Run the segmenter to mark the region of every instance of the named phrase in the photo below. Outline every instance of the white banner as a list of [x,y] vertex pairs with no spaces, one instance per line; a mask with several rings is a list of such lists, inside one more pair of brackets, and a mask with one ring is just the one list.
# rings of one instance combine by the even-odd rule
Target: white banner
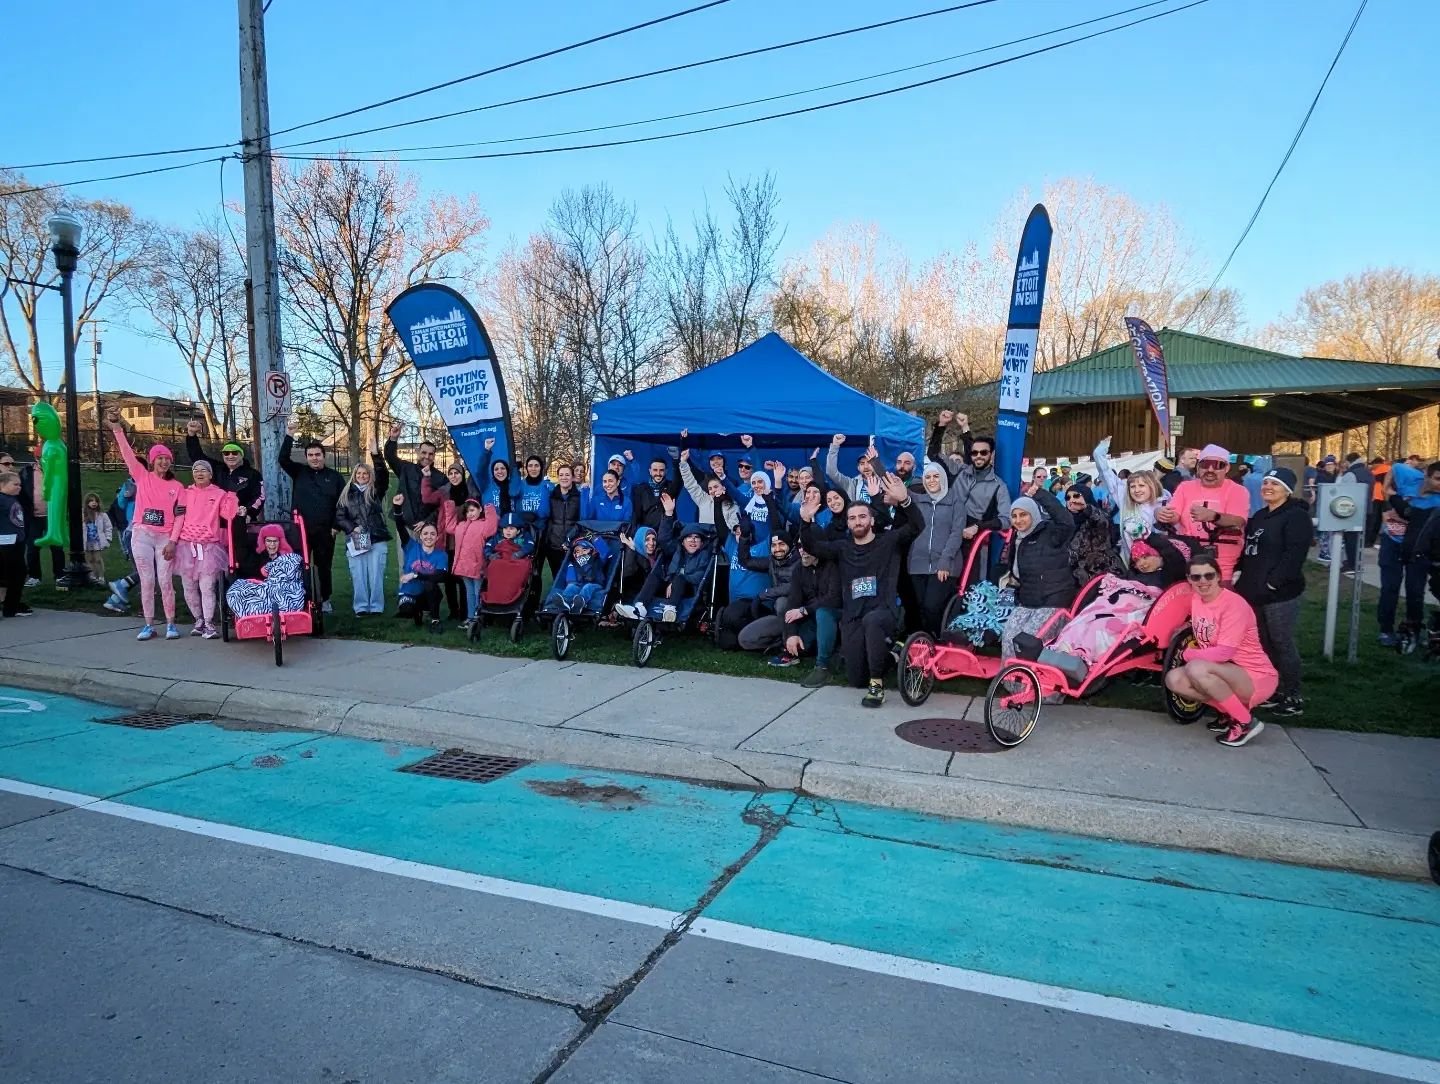
[[1029,411],[1035,351],[1039,331],[1034,328],[1012,328],[1007,330],[999,387],[999,410],[1025,414]]
[[468,361],[419,370],[429,389],[445,424],[452,429],[483,421],[501,419],[504,414],[503,403],[497,391],[492,359],[474,359]]

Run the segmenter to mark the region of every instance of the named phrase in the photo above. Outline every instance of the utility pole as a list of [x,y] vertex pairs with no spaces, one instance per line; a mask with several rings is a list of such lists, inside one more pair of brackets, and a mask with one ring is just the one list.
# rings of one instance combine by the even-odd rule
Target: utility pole
[[263,0],[238,0],[242,136],[248,272],[253,285],[252,383],[258,408],[254,421],[258,467],[266,474],[265,515],[271,521],[282,521],[291,507],[289,476],[274,469],[288,418],[290,394],[280,343],[279,282],[269,125]]
[[104,434],[104,427],[98,378],[98,365],[102,349],[102,345],[98,331],[98,321],[94,321],[92,327],[92,395],[96,427],[97,444],[96,457],[100,470],[105,469]]

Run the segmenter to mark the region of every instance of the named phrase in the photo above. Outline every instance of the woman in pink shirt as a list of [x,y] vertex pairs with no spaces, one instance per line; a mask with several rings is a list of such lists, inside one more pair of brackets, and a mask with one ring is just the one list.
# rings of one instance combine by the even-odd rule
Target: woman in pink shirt
[[1253,610],[1244,599],[1220,583],[1220,563],[1213,553],[1202,551],[1190,558],[1188,578],[1192,588],[1191,627],[1197,644],[1186,652],[1184,665],[1166,674],[1166,687],[1186,700],[1212,705],[1222,716],[1209,728],[1220,732],[1216,740],[1225,746],[1240,747],[1263,731],[1264,723],[1252,717],[1250,709],[1268,699],[1278,687],[1278,675],[1261,643]]
[[213,640],[221,635],[215,621],[218,586],[228,564],[228,553],[221,540],[239,509],[237,494],[222,489],[213,483],[213,467],[203,459],[192,463],[193,484],[183,491],[168,543],[163,551],[166,559],[172,560],[180,576],[186,603],[195,622],[191,635]]
[[136,488],[131,545],[133,558],[139,577],[144,625],[136,637],[140,642],[154,639],[154,593],[158,587],[167,624],[165,639],[177,639],[175,592],[170,559],[164,554],[174,522],[174,513],[184,487],[171,473],[173,457],[167,446],[156,444],[150,447],[144,464],[136,456],[124,432],[118,413],[113,408],[105,415]]

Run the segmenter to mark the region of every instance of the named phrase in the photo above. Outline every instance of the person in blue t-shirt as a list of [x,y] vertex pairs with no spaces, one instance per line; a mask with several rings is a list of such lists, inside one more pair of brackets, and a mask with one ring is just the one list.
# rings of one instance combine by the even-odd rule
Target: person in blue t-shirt
[[402,603],[408,599],[413,607],[412,613],[416,626],[421,625],[425,615],[429,614],[431,631],[440,631],[439,611],[442,585],[449,568],[449,558],[444,549],[438,546],[439,534],[435,524],[426,522],[405,546],[403,569],[400,579],[399,591]]

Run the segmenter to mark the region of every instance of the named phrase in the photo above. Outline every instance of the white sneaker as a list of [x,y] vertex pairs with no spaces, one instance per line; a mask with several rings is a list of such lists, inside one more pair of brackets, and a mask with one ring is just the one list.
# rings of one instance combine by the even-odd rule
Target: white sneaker
[[332,604],[328,599],[322,603],[321,612],[324,614],[331,614],[334,612]]
[[665,605],[661,611],[661,621],[668,623],[672,623],[676,621],[678,616],[678,612],[676,607],[672,605]]
[[629,620],[638,620],[640,616],[636,607],[631,604],[621,603],[617,603],[614,609],[617,614],[622,617]]
[[35,577],[30,577],[25,580],[24,586],[27,588],[34,588],[40,586],[41,580]]

